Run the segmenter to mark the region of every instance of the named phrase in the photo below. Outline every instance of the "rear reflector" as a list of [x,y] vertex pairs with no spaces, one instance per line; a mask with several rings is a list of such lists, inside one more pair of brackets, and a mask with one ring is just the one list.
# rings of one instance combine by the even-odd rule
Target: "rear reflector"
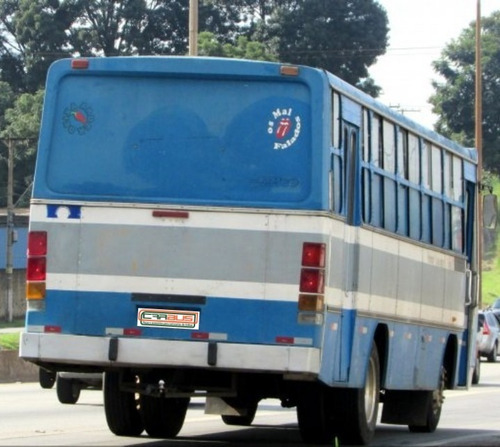
[[298,76],[299,72],[299,68],[298,66],[288,65],[282,65],[280,68],[280,74],[286,76]]
[[132,327],[133,328],[106,327],[108,328],[105,328],[105,334],[107,335],[118,336],[138,336],[142,335],[142,331],[141,329]]
[[313,342],[312,338],[300,337],[281,336],[277,336],[274,341],[279,344],[296,345],[300,345],[311,346]]
[[89,66],[89,60],[87,59],[73,59],[71,62],[71,68],[74,69],[87,69]]
[[221,341],[227,341],[228,337],[227,333],[207,332],[192,332],[191,334],[191,338],[195,340],[202,340]]
[[209,338],[209,333],[205,332],[195,332],[191,333],[191,339],[204,340],[208,340]]
[[152,213],[153,217],[166,218],[188,218],[189,216],[189,212],[185,211],[175,210],[154,210]]

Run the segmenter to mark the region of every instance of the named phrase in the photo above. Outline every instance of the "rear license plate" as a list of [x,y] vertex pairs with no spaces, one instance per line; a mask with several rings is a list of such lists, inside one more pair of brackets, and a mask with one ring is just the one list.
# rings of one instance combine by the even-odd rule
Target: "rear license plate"
[[159,327],[163,328],[197,330],[199,329],[200,315],[200,311],[176,310],[160,309],[142,308],[138,308],[137,325],[141,327]]

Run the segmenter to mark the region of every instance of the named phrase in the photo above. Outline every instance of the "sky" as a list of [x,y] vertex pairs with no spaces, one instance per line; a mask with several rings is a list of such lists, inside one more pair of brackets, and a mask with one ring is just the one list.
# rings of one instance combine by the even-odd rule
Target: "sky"
[[[410,118],[428,127],[432,127],[437,119],[432,113],[428,99],[434,92],[431,82],[440,78],[432,67],[432,61],[437,60],[445,46],[460,36],[461,32],[476,20],[477,0],[377,0],[387,11],[389,22],[389,45],[385,55],[379,57],[377,63],[370,68],[370,75],[382,89],[379,99],[385,104],[400,110]],[[485,17],[500,9],[500,0],[481,0],[481,16]]]

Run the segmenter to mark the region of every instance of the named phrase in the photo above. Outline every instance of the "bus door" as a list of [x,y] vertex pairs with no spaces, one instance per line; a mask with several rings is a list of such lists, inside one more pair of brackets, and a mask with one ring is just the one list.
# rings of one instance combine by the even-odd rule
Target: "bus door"
[[470,181],[466,181],[465,186],[465,205],[464,222],[464,249],[466,256],[466,262],[465,307],[464,311],[466,316],[467,325],[466,330],[463,335],[462,351],[460,357],[458,384],[460,386],[467,386],[469,374],[476,360],[476,341],[477,323],[478,289],[481,285],[478,275],[477,266],[481,260],[477,258],[477,242],[476,238],[482,236],[478,233],[477,220],[473,217],[477,215],[476,189],[476,185]]
[[[358,282],[359,260],[360,253],[358,241],[358,235],[360,220],[360,201],[359,197],[360,191],[359,181],[360,133],[360,123],[343,121],[342,128],[342,145],[344,160],[344,182],[343,189],[345,193],[345,211],[346,223],[344,235],[345,270],[344,279],[344,296],[347,297],[341,312],[341,340],[339,370],[341,382],[349,380],[349,375],[355,327],[356,312],[355,303]],[[361,116],[361,108],[358,108],[359,113],[351,113],[351,118]],[[351,112],[357,111],[352,107]]]

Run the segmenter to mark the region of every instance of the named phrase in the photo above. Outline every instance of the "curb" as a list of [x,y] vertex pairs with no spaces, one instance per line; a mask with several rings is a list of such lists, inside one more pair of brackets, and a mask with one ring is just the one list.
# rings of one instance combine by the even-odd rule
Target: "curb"
[[19,358],[19,354],[18,350],[5,350],[0,352],[0,383],[27,382],[38,382],[39,378],[39,367],[36,365],[23,359]]

